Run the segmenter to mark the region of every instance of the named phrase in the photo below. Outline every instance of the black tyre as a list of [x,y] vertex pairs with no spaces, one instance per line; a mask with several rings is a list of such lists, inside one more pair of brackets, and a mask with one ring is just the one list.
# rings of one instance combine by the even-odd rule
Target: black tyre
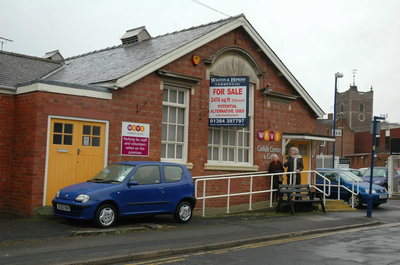
[[380,206],[380,203],[375,203],[371,206],[374,208],[376,208]]
[[108,228],[110,227],[116,222],[117,218],[117,213],[114,207],[110,204],[104,204],[99,206],[95,213],[93,222],[94,220],[95,225],[101,228]]
[[175,211],[174,216],[175,220],[180,223],[185,223],[189,222],[192,216],[193,212],[192,206],[190,203],[186,202],[181,202],[177,207]]
[[[354,195],[354,207],[357,208],[361,208],[361,207],[363,204],[362,198],[359,193],[358,195]],[[351,206],[352,205],[352,201],[353,197],[352,194],[349,194],[348,198],[348,202]]]

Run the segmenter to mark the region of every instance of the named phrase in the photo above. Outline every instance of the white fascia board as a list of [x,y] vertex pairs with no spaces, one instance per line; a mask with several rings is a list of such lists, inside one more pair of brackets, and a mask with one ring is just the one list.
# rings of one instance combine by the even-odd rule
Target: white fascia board
[[233,30],[243,25],[243,18],[240,18],[228,23],[197,39],[175,50],[144,66],[133,72],[118,79],[115,85],[116,87],[121,88],[125,87],[138,80],[183,56],[192,51]]
[[306,140],[321,141],[325,141],[334,142],[335,140],[335,138],[320,136],[301,135],[300,135],[282,135],[282,139],[300,140]]
[[16,89],[12,87],[8,87],[0,86],[0,94],[9,94],[14,95],[16,90],[14,90]]
[[322,118],[324,114],[323,110],[320,108],[294,77],[270,48],[254,29],[247,21],[243,19],[244,23],[243,27],[273,63],[300,95],[312,109],[316,113],[319,118]]
[[15,94],[21,94],[33,92],[37,91],[55,93],[67,95],[80,96],[88,97],[93,98],[106,99],[111,100],[112,98],[112,93],[108,93],[97,91],[81,89],[60,86],[41,83],[35,83],[26,86],[20,87],[18,87]]

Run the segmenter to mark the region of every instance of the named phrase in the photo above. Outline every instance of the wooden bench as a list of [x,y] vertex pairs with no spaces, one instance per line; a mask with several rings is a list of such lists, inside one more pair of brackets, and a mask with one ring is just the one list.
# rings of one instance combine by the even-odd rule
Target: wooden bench
[[321,204],[322,209],[325,214],[326,212],[325,207],[323,199],[323,194],[319,192],[312,192],[309,185],[289,185],[279,184],[278,189],[279,200],[278,201],[278,205],[275,212],[280,212],[281,210],[282,203],[287,203],[289,206],[290,212],[293,216],[295,214],[294,205],[303,204],[306,206],[307,212],[310,211],[313,203],[317,203]]

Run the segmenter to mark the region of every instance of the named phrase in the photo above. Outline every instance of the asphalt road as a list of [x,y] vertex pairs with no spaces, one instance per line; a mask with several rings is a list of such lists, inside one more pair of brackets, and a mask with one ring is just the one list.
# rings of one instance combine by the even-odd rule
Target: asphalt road
[[[129,227],[129,225],[145,222],[160,224],[163,229],[155,230],[144,230],[126,233],[119,231],[112,233],[87,236],[58,236],[72,230],[88,229],[92,227],[90,223],[67,223],[63,220],[55,221],[32,220],[0,218],[0,239],[4,234],[5,241],[0,241],[0,264],[55,264],[81,262],[96,259],[106,260],[110,258],[123,256],[146,252],[157,252],[164,250],[203,246],[258,237],[280,235],[286,233],[293,233],[297,235],[299,231],[330,228],[340,226],[348,226],[377,221],[392,222],[400,222],[400,201],[391,201],[373,211],[373,218],[366,218],[366,207],[356,212],[338,213],[316,213],[289,215],[291,214],[253,213],[203,218],[196,217],[189,223],[185,225],[175,223],[172,217],[166,216],[157,217],[147,221],[142,218],[127,219],[118,223],[117,228]],[[279,254],[282,258],[282,253],[291,252],[286,247],[283,252]],[[280,252],[272,252],[272,256]],[[286,264],[280,262],[276,264]]]
[[400,223],[393,223],[371,228],[360,228],[339,232],[332,232],[277,240],[239,246],[230,248],[204,252],[200,252],[148,260],[132,263],[124,263],[129,265],[172,264],[191,264],[195,265],[205,264],[210,265],[215,264],[222,265],[227,264],[231,265],[240,264],[264,264],[291,264],[302,265],[317,264],[336,265],[340,264],[353,265],[366,264],[377,265],[400,264],[399,246],[400,230]]

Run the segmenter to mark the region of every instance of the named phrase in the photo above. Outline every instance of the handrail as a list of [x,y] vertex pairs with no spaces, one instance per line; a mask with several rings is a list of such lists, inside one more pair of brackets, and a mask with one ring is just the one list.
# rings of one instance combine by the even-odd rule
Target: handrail
[[[337,173],[338,175],[338,185],[332,184],[333,187],[338,187],[338,199],[340,199],[340,188],[343,188],[352,194],[352,208],[354,208],[354,196],[357,196],[359,193],[359,182],[361,182],[349,174],[348,173],[348,172],[338,170],[336,171],[331,170],[329,171],[318,171],[321,173]],[[352,190],[350,190],[347,186],[339,184],[341,180],[340,175],[342,172],[352,179]],[[356,181],[357,183],[357,192],[354,191],[354,187]],[[315,184],[319,186],[324,185],[326,184],[319,184],[321,185]]]
[[[273,189],[273,177],[281,175],[289,175],[289,182],[292,183],[292,176],[298,172],[264,173],[266,172],[255,172],[253,173],[241,173],[221,175],[206,176],[194,177],[195,181],[195,192],[197,200],[203,200],[202,215],[205,216],[205,203],[206,199],[213,198],[223,198],[227,197],[227,213],[229,213],[230,201],[230,197],[234,196],[249,195],[249,210],[252,210],[252,195],[262,193],[270,193],[270,207],[272,207],[272,200],[273,192],[277,192],[277,189]],[[214,195],[206,196],[206,186],[207,182],[214,181],[219,180],[228,180],[227,194]],[[238,179],[240,178],[250,178],[250,191],[246,192],[232,193],[230,189],[231,179]],[[253,179],[256,177],[270,177],[270,188],[263,190],[253,191]],[[323,191],[314,185],[309,184],[316,189],[324,194],[324,202],[325,200],[325,196],[330,196],[331,190],[331,181],[314,170],[307,171],[303,171],[300,173],[310,173],[308,172],[319,174],[324,180],[324,186]],[[198,191],[199,182],[203,181],[203,193],[201,197],[199,196]],[[328,194],[326,190],[325,180],[328,181]]]
[[253,172],[237,173],[217,175],[209,175],[194,177],[196,176],[191,177],[194,179],[205,178],[211,178],[225,176],[236,176],[249,175],[253,175],[266,174],[269,172],[267,171],[256,171],[258,172]]

